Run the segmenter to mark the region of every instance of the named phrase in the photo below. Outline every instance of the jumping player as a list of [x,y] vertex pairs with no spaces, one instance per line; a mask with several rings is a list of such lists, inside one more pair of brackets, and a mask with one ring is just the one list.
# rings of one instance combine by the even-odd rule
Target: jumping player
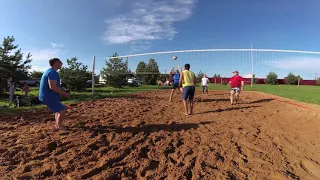
[[62,68],[62,63],[59,58],[54,58],[49,60],[49,64],[52,67],[43,73],[40,83],[39,94],[39,100],[48,107],[51,111],[55,113],[55,130],[67,130],[67,128],[62,125],[63,121],[65,117],[66,109],[64,105],[59,101],[61,95],[66,96],[64,97],[70,98],[70,94],[64,91],[60,88],[60,79],[57,70]]
[[170,72],[170,75],[174,77],[172,78],[173,80],[172,88],[170,96],[170,98],[169,102],[172,102],[172,97],[174,92],[178,87],[179,89],[179,84],[180,74],[179,70],[176,70],[175,74],[173,71],[173,67]]
[[230,97],[231,105],[236,104],[238,102],[240,93],[243,89],[244,85],[243,77],[239,76],[239,72],[237,71],[235,71],[233,72],[234,76],[232,77],[231,78],[228,85],[231,86],[232,90],[231,88]]
[[[183,71],[182,72],[179,81],[179,85],[183,87],[183,92],[182,94],[183,98],[183,102],[185,110],[185,115],[192,115],[193,113],[194,102],[194,98],[196,83],[196,79],[195,74],[191,71],[190,70],[190,64],[185,64],[184,68],[186,69]],[[187,100],[189,100],[190,106],[190,112],[189,114]],[[179,65],[178,68],[180,69]]]
[[201,82],[202,88],[202,92],[204,96],[204,91],[206,91],[206,95],[208,95],[208,83],[210,82],[208,78],[207,78],[205,74],[204,75],[201,81],[202,83]]

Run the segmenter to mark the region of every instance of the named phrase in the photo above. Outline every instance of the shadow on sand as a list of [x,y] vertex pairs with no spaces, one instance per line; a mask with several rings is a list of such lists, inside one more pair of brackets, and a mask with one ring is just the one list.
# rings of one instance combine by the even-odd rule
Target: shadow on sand
[[245,109],[254,108],[261,107],[259,106],[248,106],[244,107],[235,107],[224,109],[218,109],[202,112],[196,114],[205,114],[210,113],[223,112],[237,110]]
[[125,127],[119,126],[105,126],[99,125],[95,127],[87,127],[85,126],[81,127],[81,129],[94,132],[97,133],[103,133],[112,132],[121,133],[128,132],[133,133],[135,134],[140,132],[149,133],[163,131],[173,132],[185,130],[196,129],[200,127],[200,125],[216,123],[213,121],[205,121],[207,122],[193,123],[186,123],[180,124],[176,123],[168,124],[149,124],[137,125],[136,127],[130,126]]
[[230,99],[223,98],[215,99],[202,99],[198,98],[197,97],[196,102],[223,102],[230,101]]
[[268,98],[266,99],[262,99],[255,101],[247,103],[248,104],[253,104],[260,103],[264,103],[269,102],[275,100],[272,98]]

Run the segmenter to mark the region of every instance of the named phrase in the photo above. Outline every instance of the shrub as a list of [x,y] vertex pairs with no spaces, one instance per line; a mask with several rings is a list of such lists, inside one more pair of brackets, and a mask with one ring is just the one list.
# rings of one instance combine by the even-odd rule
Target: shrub
[[267,76],[265,80],[266,83],[268,84],[272,84],[273,85],[278,83],[278,77],[276,73],[272,72],[270,72]]
[[90,80],[91,76],[91,74],[88,70],[87,72],[87,66],[82,65],[82,63],[77,62],[77,58],[75,57],[70,59],[67,59],[67,63],[69,67],[65,68],[62,68],[59,73],[61,78],[62,83],[65,83],[69,89],[69,90],[76,91],[82,91],[86,89],[88,80]]

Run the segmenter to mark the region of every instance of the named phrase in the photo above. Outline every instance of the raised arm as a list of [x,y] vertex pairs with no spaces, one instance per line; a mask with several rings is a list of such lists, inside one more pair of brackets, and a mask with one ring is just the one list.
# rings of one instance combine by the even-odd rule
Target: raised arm
[[178,67],[180,74],[181,75],[182,74],[182,70],[180,66],[178,64],[177,68]]
[[180,72],[179,85],[181,88],[182,86],[182,82],[184,77],[182,72]]
[[170,73],[168,74],[172,75],[173,74],[174,66],[170,71]]

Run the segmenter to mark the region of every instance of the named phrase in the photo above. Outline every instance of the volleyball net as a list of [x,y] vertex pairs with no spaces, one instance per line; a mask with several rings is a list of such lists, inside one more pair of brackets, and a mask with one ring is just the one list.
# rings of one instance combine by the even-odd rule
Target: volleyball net
[[[285,50],[259,49],[207,49],[205,50],[194,50],[174,51],[147,53],[143,54],[121,55],[114,57],[109,57],[105,60],[110,62],[113,60],[119,59],[126,64],[127,68],[133,75],[154,74],[168,74],[172,69],[177,71],[177,66],[180,65],[182,69],[185,64],[190,64],[191,68],[190,70],[197,74],[205,74],[209,77],[231,77],[233,71],[237,70],[245,78],[252,78],[252,74],[254,74],[255,78],[265,78],[271,72],[276,73],[279,79],[284,79],[290,72],[306,80],[313,80],[319,75],[320,59],[320,52]],[[176,61],[172,58],[176,56]]]

